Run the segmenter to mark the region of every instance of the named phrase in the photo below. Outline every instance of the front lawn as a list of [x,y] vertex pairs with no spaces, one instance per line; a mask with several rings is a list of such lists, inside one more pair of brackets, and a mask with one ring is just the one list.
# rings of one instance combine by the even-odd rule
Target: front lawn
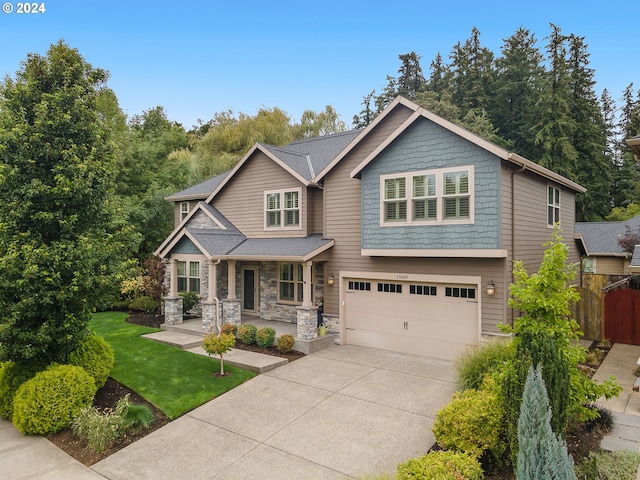
[[224,377],[213,377],[211,373],[220,371],[219,362],[215,359],[191,353],[141,337],[141,335],[158,331],[152,328],[138,326],[124,322],[128,315],[121,312],[96,313],[88,326],[98,335],[106,339],[115,351],[115,364],[110,376],[114,379],[130,388],[156,406],[172,419],[180,416],[198,406],[254,377],[255,373],[225,364],[225,371],[232,375]]

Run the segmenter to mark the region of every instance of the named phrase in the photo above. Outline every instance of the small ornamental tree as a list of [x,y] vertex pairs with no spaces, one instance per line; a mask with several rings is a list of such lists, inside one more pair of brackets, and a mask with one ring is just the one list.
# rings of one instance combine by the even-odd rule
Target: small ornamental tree
[[573,461],[567,450],[566,442],[554,434],[551,428],[551,410],[540,366],[535,370],[530,366],[523,395],[520,415],[518,421],[518,438],[520,447],[517,455],[516,474],[516,480],[537,480],[544,479],[567,480],[575,480],[576,478],[573,467]]
[[222,333],[219,336],[214,334],[207,335],[204,340],[203,347],[206,352],[210,355],[218,355],[220,359],[220,376],[224,376],[224,370],[223,355],[232,349],[236,341],[235,335]]

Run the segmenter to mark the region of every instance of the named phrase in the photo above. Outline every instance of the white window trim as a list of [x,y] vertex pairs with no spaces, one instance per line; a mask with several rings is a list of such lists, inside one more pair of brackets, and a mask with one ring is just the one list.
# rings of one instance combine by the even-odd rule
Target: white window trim
[[[562,203],[561,198],[561,189],[556,186],[551,184],[547,184],[546,195],[546,210],[545,214],[547,219],[547,228],[554,228],[556,222],[549,223],[549,208],[552,207],[558,211],[558,224],[561,224],[561,207]],[[549,203],[549,189],[554,189],[554,199],[555,197],[555,191],[559,192],[558,193],[558,203],[557,205]]]
[[[474,165],[465,165],[463,166],[442,168],[382,175],[380,177],[380,213],[379,222],[381,227],[389,227],[419,225],[439,225],[462,224],[473,224],[475,221],[475,194]],[[444,174],[449,173],[458,172],[461,171],[467,171],[469,176],[469,219],[445,219],[443,210],[444,188]],[[435,198],[437,198],[436,219],[432,220],[413,220],[413,176],[429,175],[436,174],[436,194]],[[406,217],[407,221],[393,221],[385,222],[385,180],[405,177],[407,210]]]
[[[304,275],[304,264],[293,262],[278,262],[277,267],[277,276],[278,280],[277,291],[277,303],[292,305],[302,305],[302,301],[297,301],[299,294],[299,289],[304,289],[304,284],[306,280],[300,278],[299,275],[300,271],[299,266],[302,265],[302,275]],[[281,282],[290,283],[294,283],[294,300],[281,299],[280,294],[281,290],[280,286]],[[285,281],[281,280],[281,264],[293,265],[293,273],[294,279],[291,281]],[[313,283],[312,285],[312,292],[313,290]],[[312,277],[313,279],[313,272]]]
[[[180,293],[188,291],[192,291],[200,295],[202,290],[203,280],[203,267],[201,259],[195,256],[187,256],[186,255],[179,257],[173,257],[178,262],[185,262],[186,276],[179,276],[177,269],[175,273],[176,277],[176,285],[177,287],[179,282],[178,278],[186,278],[186,282],[187,290],[179,290],[178,286],[178,292]],[[190,275],[190,263],[198,263],[198,269],[199,273],[197,277]],[[193,290],[190,290],[190,279],[196,279],[196,277],[199,281],[199,288],[197,291]],[[178,266],[176,263],[176,269]]]
[[[180,202],[180,222],[184,221],[187,216],[188,216],[190,211],[189,208],[189,202]],[[186,209],[182,208],[186,206]]]
[[[264,191],[263,196],[264,205],[263,206],[263,223],[265,231],[284,230],[302,230],[302,189],[298,187],[299,188],[291,188],[275,190]],[[285,226],[285,212],[290,209],[285,209],[284,202],[285,194],[290,192],[297,192],[298,196],[298,211],[299,215],[298,217],[299,221],[298,225],[290,226]],[[271,194],[280,194],[280,226],[267,226],[267,212],[268,196]]]

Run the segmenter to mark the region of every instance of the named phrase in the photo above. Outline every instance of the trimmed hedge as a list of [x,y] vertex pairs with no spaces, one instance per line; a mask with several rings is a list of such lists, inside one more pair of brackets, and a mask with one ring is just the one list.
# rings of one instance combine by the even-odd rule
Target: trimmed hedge
[[250,345],[256,343],[257,327],[254,325],[250,324],[241,325],[238,329],[238,336],[240,340],[243,344]]
[[12,420],[17,429],[26,434],[46,435],[55,433],[69,427],[74,418],[79,414],[82,408],[90,405],[97,390],[93,378],[82,367],[71,365],[56,365],[38,373],[19,387],[14,398],[13,413]]
[[93,378],[98,389],[104,385],[113,367],[115,360],[114,351],[107,341],[97,335],[92,335],[83,340],[75,350],[70,354],[69,363],[84,368]]
[[285,354],[291,352],[295,343],[294,337],[290,334],[284,334],[279,337],[277,341],[277,348],[279,352]]
[[12,419],[14,397],[17,390],[22,384],[34,376],[37,372],[37,368],[16,363],[12,361],[9,361],[0,363],[0,417],[8,419]]
[[269,327],[265,327],[258,330],[256,336],[256,342],[260,347],[264,348],[268,348],[273,346],[276,332],[273,328]]
[[403,463],[398,466],[396,480],[458,480],[462,479],[471,480],[481,480],[485,477],[479,461],[467,454],[449,451],[433,451],[421,457],[409,460]]

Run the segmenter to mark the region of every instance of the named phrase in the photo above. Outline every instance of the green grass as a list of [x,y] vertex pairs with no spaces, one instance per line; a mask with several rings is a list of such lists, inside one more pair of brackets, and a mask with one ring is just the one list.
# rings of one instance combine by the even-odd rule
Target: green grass
[[110,376],[145,398],[172,419],[177,417],[254,377],[255,373],[225,364],[225,371],[233,374],[225,377],[213,377],[211,373],[220,371],[219,361],[213,358],[195,354],[141,337],[141,335],[155,332],[160,330],[131,324],[124,322],[128,315],[121,312],[96,313],[88,326],[110,344],[115,351],[115,363]]

